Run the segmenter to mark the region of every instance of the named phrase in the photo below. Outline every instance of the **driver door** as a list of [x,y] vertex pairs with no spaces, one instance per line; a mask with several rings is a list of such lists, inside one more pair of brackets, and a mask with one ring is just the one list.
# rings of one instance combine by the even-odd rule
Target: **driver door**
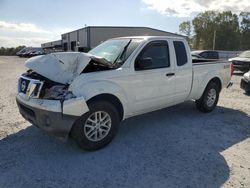
[[134,71],[130,78],[132,84],[131,93],[132,105],[131,103],[132,111],[136,114],[142,113],[144,112],[169,106],[174,102],[173,98],[175,91],[175,81],[174,77],[175,75],[173,63],[171,59],[169,49],[169,43],[165,40],[160,40],[158,41],[149,42],[142,50],[137,57],[134,64]]

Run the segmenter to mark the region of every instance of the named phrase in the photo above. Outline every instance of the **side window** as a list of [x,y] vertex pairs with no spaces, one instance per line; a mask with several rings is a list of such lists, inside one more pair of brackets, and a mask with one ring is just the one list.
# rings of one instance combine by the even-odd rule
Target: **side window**
[[169,52],[168,43],[165,41],[158,41],[156,42],[152,42],[147,45],[138,56],[135,63],[135,70],[143,70],[154,69],[159,68],[170,67]]
[[207,52],[208,55],[207,56],[208,59],[213,59],[213,53],[211,52]]
[[201,56],[205,58],[209,58],[209,56],[208,52],[204,52],[200,54]]
[[183,42],[179,41],[174,41],[175,54],[176,54],[177,65],[180,66],[184,65],[188,62],[186,49]]
[[209,58],[214,59],[218,59],[218,53],[216,52],[209,52]]

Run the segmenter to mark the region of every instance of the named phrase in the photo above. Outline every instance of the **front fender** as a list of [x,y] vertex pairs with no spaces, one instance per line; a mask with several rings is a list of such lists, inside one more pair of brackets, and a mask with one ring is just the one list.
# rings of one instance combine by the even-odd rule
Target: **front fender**
[[103,94],[109,94],[113,95],[119,99],[123,107],[124,113],[125,115],[127,111],[128,106],[127,108],[128,101],[127,96],[125,92],[122,87],[121,87],[117,84],[114,82],[107,80],[97,80],[81,83],[80,80],[76,83],[72,84],[69,89],[73,92],[73,94],[80,98],[80,96],[84,97],[85,101],[87,101],[92,98],[98,95]]

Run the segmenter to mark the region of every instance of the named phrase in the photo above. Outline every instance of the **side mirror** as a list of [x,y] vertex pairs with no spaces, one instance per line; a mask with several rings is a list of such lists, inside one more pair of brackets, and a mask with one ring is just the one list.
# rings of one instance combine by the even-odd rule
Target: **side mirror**
[[153,64],[152,59],[153,58],[148,57],[147,58],[139,59],[136,63],[136,69],[139,70],[146,69],[152,65]]

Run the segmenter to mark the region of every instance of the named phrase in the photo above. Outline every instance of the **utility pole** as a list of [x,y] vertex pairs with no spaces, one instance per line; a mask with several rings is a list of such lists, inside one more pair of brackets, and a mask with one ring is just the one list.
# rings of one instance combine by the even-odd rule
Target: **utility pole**
[[213,50],[215,50],[216,37],[216,30],[214,30],[213,43]]

